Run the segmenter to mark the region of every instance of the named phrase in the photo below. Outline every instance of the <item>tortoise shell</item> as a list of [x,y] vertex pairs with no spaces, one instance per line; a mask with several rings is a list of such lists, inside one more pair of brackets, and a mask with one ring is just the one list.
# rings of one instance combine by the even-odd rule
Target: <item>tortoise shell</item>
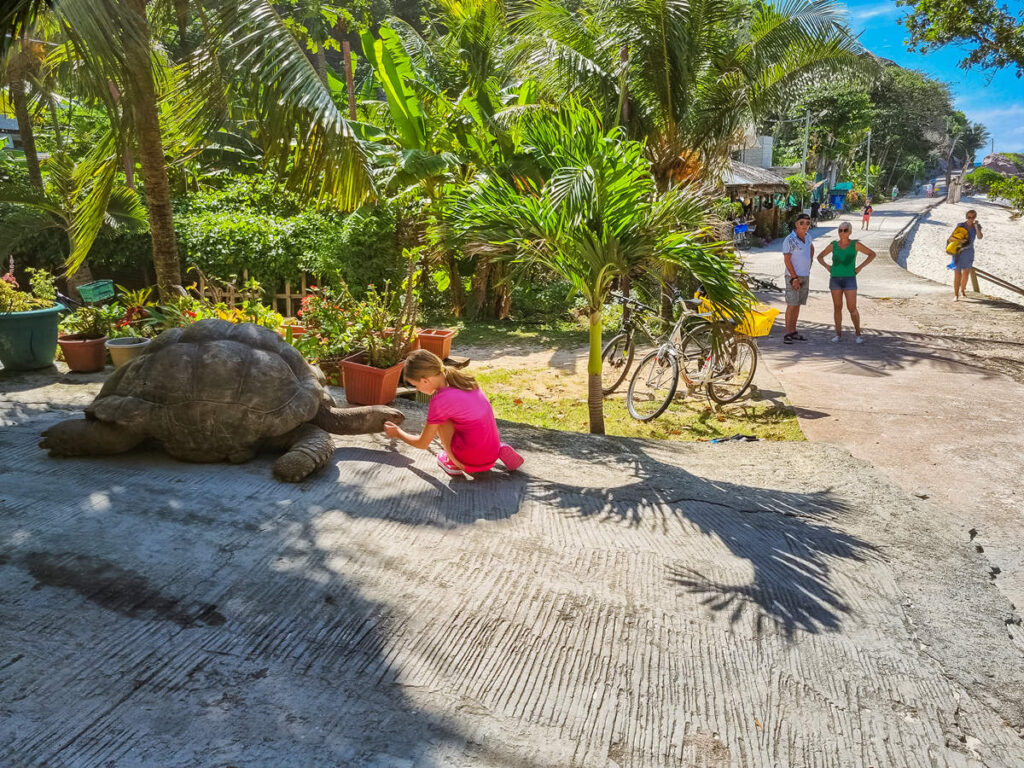
[[172,455],[199,461],[229,460],[256,447],[262,439],[282,435],[311,420],[323,404],[334,405],[324,386],[324,376],[275,332],[251,323],[234,324],[220,319],[205,319],[184,328],[171,329],[159,335],[139,357],[115,371],[86,411],[86,417],[135,429],[162,442]]

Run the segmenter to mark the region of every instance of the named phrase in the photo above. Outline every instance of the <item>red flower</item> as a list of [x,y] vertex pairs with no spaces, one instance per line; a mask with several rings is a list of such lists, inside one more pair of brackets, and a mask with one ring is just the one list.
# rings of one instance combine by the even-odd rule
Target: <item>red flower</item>
[[194,311],[186,310],[185,314],[192,318],[196,317],[196,313]]

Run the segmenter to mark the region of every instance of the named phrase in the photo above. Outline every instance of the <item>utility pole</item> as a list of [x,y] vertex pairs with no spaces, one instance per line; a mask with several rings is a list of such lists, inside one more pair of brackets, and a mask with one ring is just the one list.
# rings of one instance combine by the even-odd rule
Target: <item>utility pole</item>
[[867,135],[866,161],[865,176],[865,197],[869,196],[870,157],[871,131],[869,127]]
[[802,174],[806,174],[807,160],[809,136],[809,131],[810,115],[808,110],[805,115],[804,139],[803,144]]

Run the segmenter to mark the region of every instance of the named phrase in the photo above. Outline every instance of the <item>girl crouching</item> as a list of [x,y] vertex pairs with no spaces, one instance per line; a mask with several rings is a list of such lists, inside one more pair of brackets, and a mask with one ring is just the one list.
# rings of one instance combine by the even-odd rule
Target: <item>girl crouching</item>
[[411,435],[391,422],[385,422],[385,432],[388,437],[400,439],[415,448],[427,449],[435,436],[439,437],[445,450],[437,456],[437,462],[446,473],[452,476],[490,470],[499,459],[509,470],[516,470],[523,462],[523,458],[509,446],[501,441],[491,405],[473,377],[453,368],[446,368],[441,359],[427,350],[416,350],[407,357],[404,368],[405,381],[425,395],[432,395],[428,409],[427,423],[420,435]]

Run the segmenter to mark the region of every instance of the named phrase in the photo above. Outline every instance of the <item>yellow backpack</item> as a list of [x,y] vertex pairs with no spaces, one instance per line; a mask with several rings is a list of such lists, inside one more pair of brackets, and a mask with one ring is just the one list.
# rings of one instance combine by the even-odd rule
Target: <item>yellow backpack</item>
[[968,230],[962,226],[957,226],[954,230],[948,241],[945,249],[947,253],[954,256],[958,254],[967,243],[969,236]]

